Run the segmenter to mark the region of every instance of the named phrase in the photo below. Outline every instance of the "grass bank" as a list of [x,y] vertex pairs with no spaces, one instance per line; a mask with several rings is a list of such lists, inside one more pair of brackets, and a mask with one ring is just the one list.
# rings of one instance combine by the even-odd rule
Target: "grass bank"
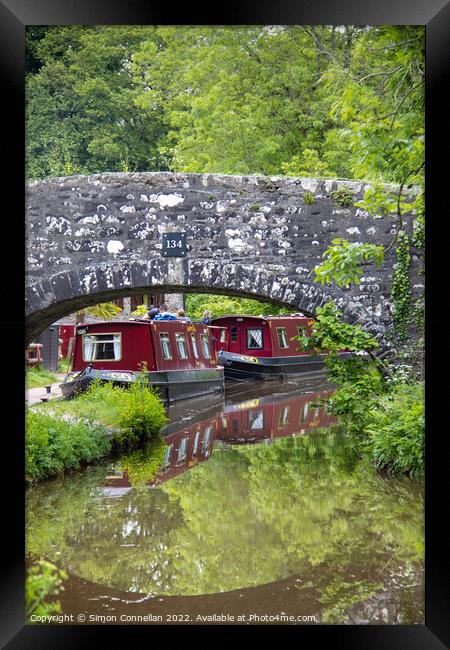
[[50,372],[43,368],[37,367],[30,367],[26,369],[26,385],[27,389],[39,387],[43,387],[46,385],[55,383],[59,381],[58,377],[54,374]]
[[144,441],[157,436],[160,430],[167,422],[163,403],[143,377],[126,389],[108,384],[94,383],[86,393],[71,401],[61,401],[49,403],[27,411],[25,445],[26,469],[26,482],[29,484],[76,469],[87,463],[97,461],[118,449],[129,449]]

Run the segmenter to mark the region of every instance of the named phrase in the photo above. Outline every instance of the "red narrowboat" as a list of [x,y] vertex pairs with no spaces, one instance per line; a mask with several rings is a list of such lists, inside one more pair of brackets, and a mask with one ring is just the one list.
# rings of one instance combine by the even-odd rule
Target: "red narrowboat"
[[211,341],[210,331],[206,325],[175,320],[145,321],[112,321],[78,325],[76,330],[71,369],[60,386],[63,396],[68,398],[86,389],[91,382],[97,379],[126,385],[135,380],[138,373],[145,369],[149,380],[166,402],[222,391],[224,386],[224,369],[217,364]]
[[[210,324],[224,328],[217,343],[218,354],[217,359],[225,368],[225,378],[237,380],[279,378],[324,370],[324,359],[326,354],[312,354],[308,351],[301,351],[300,342],[292,338],[298,336],[310,336],[314,320],[300,315],[272,316],[263,317],[227,315],[213,319]],[[343,358],[349,357],[350,353],[344,351],[340,353]]]

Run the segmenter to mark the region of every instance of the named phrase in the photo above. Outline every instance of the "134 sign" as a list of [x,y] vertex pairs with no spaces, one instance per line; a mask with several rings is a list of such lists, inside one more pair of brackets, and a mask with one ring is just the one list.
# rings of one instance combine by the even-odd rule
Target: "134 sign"
[[184,257],[186,254],[186,237],[185,233],[163,233],[162,248],[163,256],[167,256]]

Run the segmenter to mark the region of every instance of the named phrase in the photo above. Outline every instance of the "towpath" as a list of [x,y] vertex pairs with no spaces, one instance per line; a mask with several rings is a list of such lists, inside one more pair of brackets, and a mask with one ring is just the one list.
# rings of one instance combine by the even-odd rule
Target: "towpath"
[[51,384],[51,391],[49,395],[45,387],[40,387],[25,389],[25,400],[29,406],[41,402],[41,398],[48,398],[50,402],[50,400],[61,397],[61,391],[59,385],[63,379],[65,375],[63,374],[54,373],[57,378],[58,376],[58,382]]

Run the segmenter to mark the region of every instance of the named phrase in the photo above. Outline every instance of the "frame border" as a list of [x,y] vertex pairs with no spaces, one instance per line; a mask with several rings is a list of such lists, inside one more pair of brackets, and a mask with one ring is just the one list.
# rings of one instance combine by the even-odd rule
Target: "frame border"
[[[436,225],[435,215],[446,215],[443,195],[448,184],[444,157],[450,146],[445,147],[444,140],[449,137],[448,120],[448,105],[441,100],[444,88],[450,86],[450,74],[448,36],[450,25],[450,1],[442,0],[367,0],[363,4],[355,0],[316,0],[313,5],[303,0],[282,0],[269,4],[269,0],[252,4],[251,0],[236,0],[230,8],[217,6],[206,14],[187,4],[175,15],[171,6],[157,6],[138,0],[128,4],[121,0],[78,0],[77,4],[65,0],[1,0],[0,5],[0,63],[1,77],[6,87],[5,107],[8,112],[5,133],[11,136],[11,144],[3,150],[8,163],[5,193],[23,197],[24,179],[24,25],[108,24],[410,24],[426,26],[427,75],[426,80],[426,197],[427,211],[434,216],[434,225],[429,217],[427,228],[428,249],[433,246],[433,256],[428,255],[426,292],[427,308],[426,323],[428,332],[433,330],[432,305],[443,303],[442,289],[436,285],[438,259],[448,259],[448,251],[442,231],[445,219]],[[450,594],[448,576],[448,543],[443,529],[438,526],[443,517],[439,502],[444,487],[441,477],[446,475],[445,454],[437,434],[432,438],[432,431],[443,433],[438,414],[446,397],[436,384],[431,395],[431,367],[443,352],[429,334],[426,349],[427,388],[426,527],[426,551],[425,626],[270,626],[277,636],[287,634],[292,639],[315,643],[328,641],[345,650],[367,648],[436,650],[450,646]],[[1,645],[12,650],[23,648],[75,648],[113,632],[116,646],[130,640],[130,627],[138,631],[141,626],[59,626],[24,626],[24,567],[23,438],[16,434],[18,413],[23,413],[23,402],[16,385],[23,386],[22,353],[24,323],[18,317],[23,305],[17,291],[9,291],[7,317],[0,325],[8,343],[6,367],[15,369],[20,378],[11,384],[10,373],[4,373],[4,395],[8,397],[9,411],[16,416],[5,432],[4,440],[11,443],[11,451],[7,450],[8,492],[15,500],[7,513],[7,568],[3,573],[0,596],[2,602],[0,636]],[[199,626],[205,642],[221,639],[221,645],[229,642],[236,632],[242,640],[254,639],[254,626]],[[24,278],[24,225],[18,214],[8,225],[8,239],[13,226],[15,264],[7,275],[12,279]],[[151,640],[170,637],[172,631],[184,633],[183,626],[151,627]],[[10,152],[16,153],[15,165],[10,162]],[[142,626],[148,640],[149,627]]]

